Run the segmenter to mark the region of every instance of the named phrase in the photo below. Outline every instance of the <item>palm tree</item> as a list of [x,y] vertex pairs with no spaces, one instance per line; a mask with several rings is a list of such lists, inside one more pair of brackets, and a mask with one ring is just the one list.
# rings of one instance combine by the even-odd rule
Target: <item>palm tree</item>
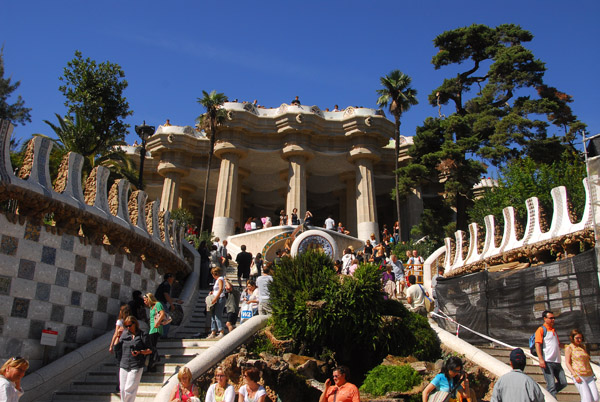
[[418,103],[416,90],[410,87],[411,82],[411,78],[399,70],[394,70],[386,76],[380,78],[381,83],[384,88],[376,91],[379,95],[377,102],[378,106],[383,107],[389,106],[389,110],[395,119],[395,131],[394,135],[395,147],[395,186],[394,193],[398,220],[400,227],[399,234],[401,237],[400,199],[398,192],[399,178],[398,174],[399,164],[400,119],[403,113]]
[[69,152],[75,152],[81,154],[84,158],[83,178],[84,180],[92,169],[96,166],[102,165],[107,167],[115,174],[120,177],[124,177],[131,183],[137,183],[137,173],[134,165],[131,160],[119,146],[126,145],[125,141],[113,140],[105,145],[106,150],[99,154],[97,153],[99,138],[95,133],[92,123],[83,115],[77,110],[74,119],[70,116],[63,117],[55,113],[59,124],[54,124],[47,120],[43,121],[50,126],[55,133],[58,139],[49,138],[56,144],[62,158],[62,156]]
[[222,93],[217,93],[215,89],[209,93],[203,90],[203,97],[197,99],[197,102],[203,106],[206,110],[206,112],[198,117],[199,128],[203,129],[209,135],[209,150],[203,202],[200,230],[202,234],[204,227],[205,210],[208,192],[208,188],[210,175],[210,171],[216,138],[217,128],[225,119],[225,110],[220,107],[229,100],[226,95]]

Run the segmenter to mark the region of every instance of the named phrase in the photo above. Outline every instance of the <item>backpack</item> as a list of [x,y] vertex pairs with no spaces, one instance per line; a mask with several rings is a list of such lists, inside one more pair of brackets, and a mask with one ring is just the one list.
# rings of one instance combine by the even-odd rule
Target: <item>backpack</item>
[[[530,352],[532,355],[537,357],[537,352],[535,344],[535,334],[537,333],[533,332],[535,333],[531,335],[529,339],[529,346]],[[544,339],[547,333],[547,329],[543,326],[540,327],[543,329],[543,339]],[[543,349],[543,341],[542,343],[542,351]]]

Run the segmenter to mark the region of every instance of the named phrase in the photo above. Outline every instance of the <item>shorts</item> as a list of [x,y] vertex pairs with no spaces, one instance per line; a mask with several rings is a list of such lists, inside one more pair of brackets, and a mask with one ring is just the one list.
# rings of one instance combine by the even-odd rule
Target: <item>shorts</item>
[[243,278],[248,279],[250,276],[250,269],[249,267],[247,268],[238,267],[237,274],[238,278]]
[[237,322],[238,314],[232,313],[227,313],[227,322],[233,324],[235,324]]

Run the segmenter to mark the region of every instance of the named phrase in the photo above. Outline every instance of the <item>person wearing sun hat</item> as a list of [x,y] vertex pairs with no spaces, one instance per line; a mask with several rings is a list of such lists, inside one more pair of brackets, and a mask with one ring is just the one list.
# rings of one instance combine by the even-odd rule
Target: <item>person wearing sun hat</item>
[[545,399],[540,386],[529,376],[524,373],[526,362],[526,356],[521,348],[516,348],[511,351],[509,359],[513,370],[501,376],[494,386],[491,402],[543,402]]

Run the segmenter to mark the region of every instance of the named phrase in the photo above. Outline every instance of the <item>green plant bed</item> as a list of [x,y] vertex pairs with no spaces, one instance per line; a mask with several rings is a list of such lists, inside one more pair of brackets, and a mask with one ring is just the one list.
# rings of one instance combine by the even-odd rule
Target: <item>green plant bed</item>
[[382,396],[392,391],[405,392],[410,390],[421,383],[422,379],[418,372],[413,369],[410,365],[393,366],[389,365],[380,365],[370,370],[363,384],[360,388],[360,390],[374,396]]

